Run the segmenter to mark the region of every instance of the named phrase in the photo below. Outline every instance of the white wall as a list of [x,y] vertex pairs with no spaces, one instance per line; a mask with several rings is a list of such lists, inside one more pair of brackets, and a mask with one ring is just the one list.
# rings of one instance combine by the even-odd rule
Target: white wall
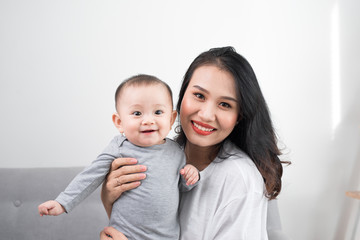
[[358,202],[345,197],[345,190],[359,190],[360,150],[360,102],[358,98],[360,87],[360,31],[360,2],[355,0],[336,0],[268,1],[264,0],[248,1],[179,1],[175,3],[163,0],[153,1],[49,1],[1,0],[0,5],[0,167],[51,167],[88,165],[117,132],[110,121],[114,108],[113,97],[116,86],[126,77],[139,73],[153,74],[168,82],[173,89],[176,99],[182,77],[191,61],[201,52],[215,46],[232,45],[251,62],[256,72],[273,116],[284,152],[283,159],[293,161],[292,165],[284,169],[283,190],[279,200],[284,230],[294,239],[349,239],[356,209]]

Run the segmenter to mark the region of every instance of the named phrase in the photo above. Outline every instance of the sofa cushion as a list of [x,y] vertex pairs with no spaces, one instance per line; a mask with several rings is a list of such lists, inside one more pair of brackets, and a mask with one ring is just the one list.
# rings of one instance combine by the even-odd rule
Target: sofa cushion
[[83,168],[81,167],[70,167],[68,168],[0,168],[0,227],[1,239],[14,240],[24,239],[31,240],[51,239],[55,240],[82,239],[86,240],[93,239],[99,239],[99,233],[108,223],[108,219],[100,199],[100,187],[70,213],[57,216],[49,216],[39,217],[37,206],[47,200],[55,199],[57,196]]

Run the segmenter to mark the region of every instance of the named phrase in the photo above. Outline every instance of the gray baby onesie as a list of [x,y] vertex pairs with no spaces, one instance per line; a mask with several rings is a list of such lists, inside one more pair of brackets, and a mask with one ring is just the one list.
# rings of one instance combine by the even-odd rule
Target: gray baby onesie
[[138,188],[125,192],[121,196],[113,205],[110,221],[110,225],[125,234],[129,240],[134,239],[138,240],[149,239],[179,239],[179,233],[180,231],[178,213],[179,197],[179,187],[181,191],[189,191],[192,187],[186,186],[184,179],[180,176],[179,171],[186,163],[184,152],[176,142],[167,138],[164,144],[147,147],[140,147],[131,143],[124,137],[120,135],[115,137],[107,147],[90,166],[86,168],[78,175],[74,179],[68,186],[56,199],[65,208],[68,213],[71,210],[97,188],[104,180],[110,168],[112,161],[119,157],[129,157],[136,158],[139,164],[145,165],[147,169],[146,173],[147,177],[143,180]]

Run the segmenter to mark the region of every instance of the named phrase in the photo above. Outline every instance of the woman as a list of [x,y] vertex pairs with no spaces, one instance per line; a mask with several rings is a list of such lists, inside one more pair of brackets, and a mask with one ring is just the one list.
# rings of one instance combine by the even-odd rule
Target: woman
[[[282,163],[279,158],[280,153],[267,106],[252,68],[248,62],[231,47],[211,49],[199,55],[190,66],[186,73],[180,90],[177,111],[180,117],[181,126],[177,129],[179,134],[176,138],[179,144],[183,146],[188,162],[199,169],[201,176],[198,186],[191,191],[182,195],[180,209],[181,239],[267,239],[266,222],[268,200],[276,198],[281,190]],[[118,159],[113,165],[103,189],[102,199],[107,212],[111,211],[112,204],[123,192],[140,185],[140,181],[146,177],[144,173],[146,166],[134,165],[134,159]],[[127,239],[114,229],[108,228],[104,232],[113,235],[114,239]]]

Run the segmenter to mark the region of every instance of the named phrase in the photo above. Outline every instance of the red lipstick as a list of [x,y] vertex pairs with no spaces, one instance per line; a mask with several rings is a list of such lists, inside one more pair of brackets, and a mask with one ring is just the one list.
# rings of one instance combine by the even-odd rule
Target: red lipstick
[[192,127],[195,132],[201,135],[206,136],[212,134],[216,129],[209,125],[196,121],[192,121]]

